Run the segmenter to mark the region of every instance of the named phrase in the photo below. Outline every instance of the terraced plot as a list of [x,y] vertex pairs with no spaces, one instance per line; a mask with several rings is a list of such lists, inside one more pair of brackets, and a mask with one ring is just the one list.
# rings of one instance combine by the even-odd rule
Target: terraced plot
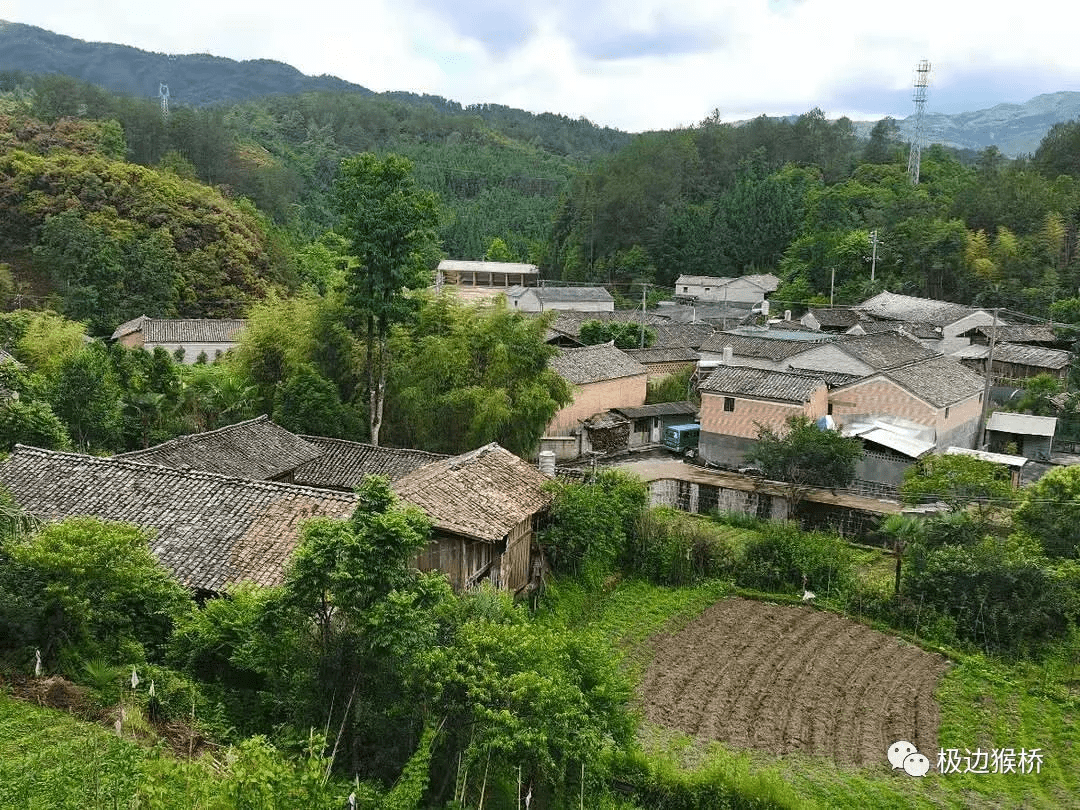
[[830,756],[839,762],[859,765],[883,762],[887,745],[901,739],[912,741],[922,752],[936,750],[939,713],[935,690],[948,665],[947,659],[835,614],[807,607],[782,606],[734,598],[718,601],[678,633],[654,638],[655,654],[641,681],[640,695],[647,720],[700,737],[781,755],[793,752]]

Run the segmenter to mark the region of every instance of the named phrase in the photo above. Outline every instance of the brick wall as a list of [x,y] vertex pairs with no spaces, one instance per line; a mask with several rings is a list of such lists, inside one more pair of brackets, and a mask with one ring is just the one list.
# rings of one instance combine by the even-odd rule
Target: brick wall
[[641,374],[636,376],[602,381],[574,387],[574,401],[556,414],[547,427],[546,434],[552,436],[567,435],[572,431],[579,430],[581,422],[596,413],[619,407],[637,407],[645,404],[647,388],[647,374]]
[[701,421],[702,431],[731,436],[756,439],[758,434],[758,423],[780,430],[791,415],[804,414],[813,420],[827,413],[828,397],[827,388],[823,384],[814,394],[809,402],[800,404],[734,397],[734,411],[724,411],[724,395],[702,392]]

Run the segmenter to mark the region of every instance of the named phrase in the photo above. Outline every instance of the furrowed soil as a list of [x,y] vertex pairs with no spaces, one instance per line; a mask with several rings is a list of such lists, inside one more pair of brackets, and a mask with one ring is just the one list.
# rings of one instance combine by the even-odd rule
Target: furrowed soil
[[676,633],[653,637],[654,654],[639,687],[644,716],[651,722],[701,738],[780,755],[796,752],[831,757],[839,763],[880,765],[887,746],[898,740],[911,741],[920,751],[936,751],[939,714],[935,693],[949,663],[947,659],[838,615],[806,606],[784,606],[730,597],[716,603]]

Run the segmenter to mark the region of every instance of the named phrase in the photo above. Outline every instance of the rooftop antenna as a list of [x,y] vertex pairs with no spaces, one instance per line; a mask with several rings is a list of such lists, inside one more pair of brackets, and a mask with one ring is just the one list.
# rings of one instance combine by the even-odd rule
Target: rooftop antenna
[[919,179],[922,141],[924,137],[924,114],[928,91],[929,77],[931,67],[929,61],[924,59],[916,65],[913,92],[913,100],[915,104],[914,125],[914,132],[909,153],[908,166],[908,174],[913,185],[918,185]]
[[159,83],[159,94],[162,120],[167,123],[169,116],[169,109],[168,105],[169,97],[169,89],[167,84],[163,83]]

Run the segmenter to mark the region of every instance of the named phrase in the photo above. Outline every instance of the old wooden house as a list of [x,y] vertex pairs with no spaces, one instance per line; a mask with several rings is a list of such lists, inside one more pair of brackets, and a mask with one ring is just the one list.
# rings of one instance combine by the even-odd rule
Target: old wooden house
[[416,565],[421,570],[438,570],[447,574],[455,589],[466,589],[487,580],[500,589],[516,593],[526,588],[533,579],[534,535],[552,500],[544,486],[550,479],[536,468],[493,442],[474,451],[433,462],[417,469],[393,483],[393,490],[404,500],[421,508],[433,523],[434,535],[427,548],[417,556]]

